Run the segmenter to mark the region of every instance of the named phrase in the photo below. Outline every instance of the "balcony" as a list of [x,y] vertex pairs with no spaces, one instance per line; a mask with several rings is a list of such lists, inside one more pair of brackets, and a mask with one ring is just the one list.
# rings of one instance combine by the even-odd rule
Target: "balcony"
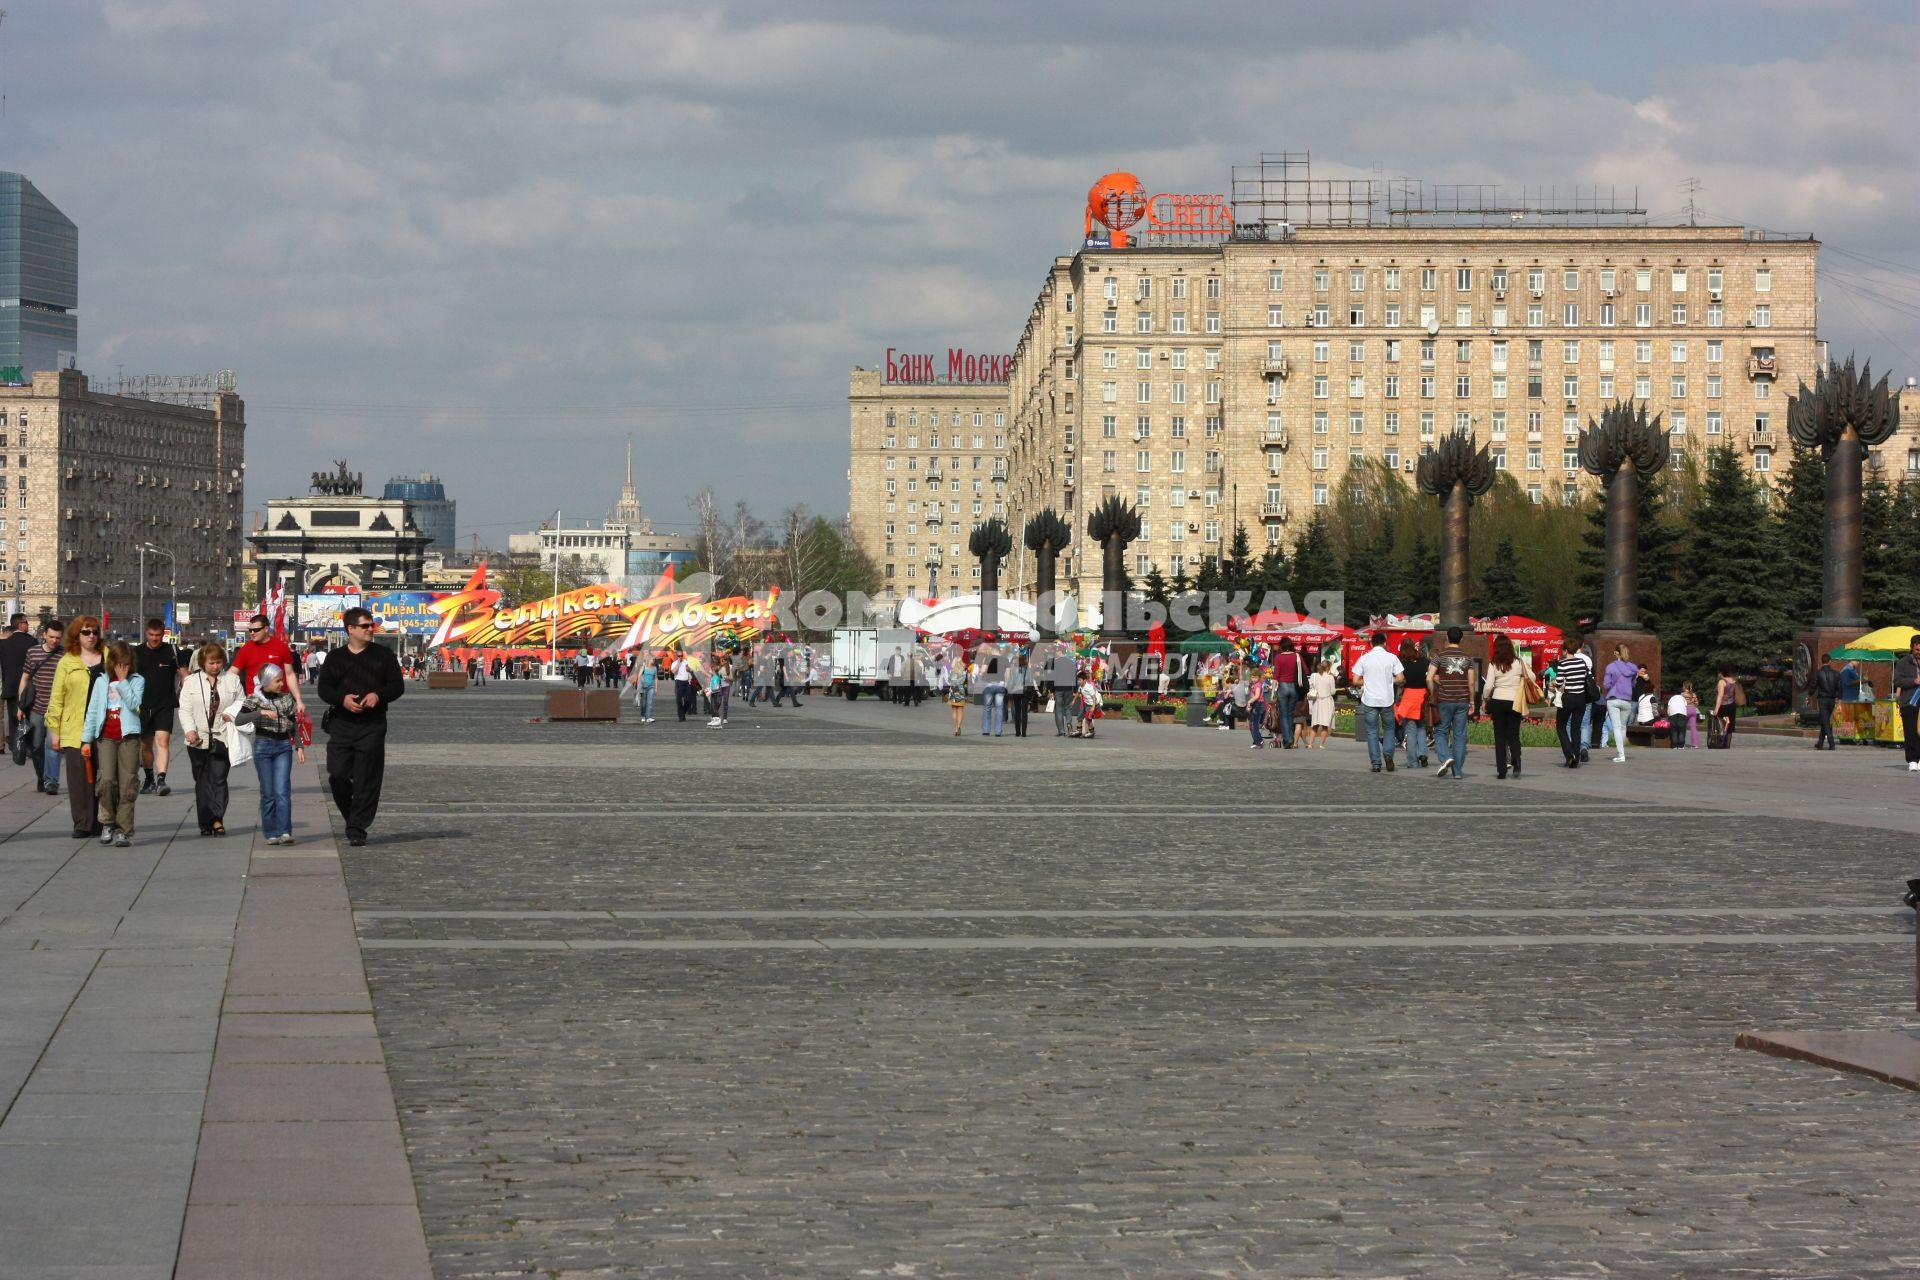
[[1261,515],[1263,520],[1285,522],[1288,518],[1288,504],[1282,500],[1277,502],[1269,502],[1262,504]]
[[925,478],[930,482],[939,483],[942,479],[942,472],[934,468],[929,468],[925,474]]
[[1784,436],[1769,429],[1756,429],[1749,430],[1746,446],[1749,452],[1765,449],[1770,450],[1780,447],[1784,442]]
[[1271,448],[1285,452],[1290,447],[1290,436],[1287,428],[1283,426],[1278,428],[1269,428],[1264,432],[1261,442],[1263,448]]
[[1266,358],[1263,364],[1263,372],[1265,376],[1282,379],[1288,378],[1290,371],[1290,364],[1288,358],[1284,356]]
[[1762,355],[1757,353],[1750,356],[1748,363],[1749,378],[1772,378],[1776,376],[1776,357],[1772,355]]

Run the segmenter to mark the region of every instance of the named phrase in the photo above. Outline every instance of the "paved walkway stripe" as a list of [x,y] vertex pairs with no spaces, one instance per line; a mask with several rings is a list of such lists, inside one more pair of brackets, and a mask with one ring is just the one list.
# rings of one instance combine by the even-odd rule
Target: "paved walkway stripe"
[[1143,950],[1416,948],[1471,948],[1577,946],[1620,947],[1630,946],[1891,945],[1911,948],[1910,935],[1903,932],[1878,934],[1621,934],[1399,936],[1315,938],[1237,937],[1080,938],[1036,936],[1009,936],[974,939],[942,937],[770,939],[766,940],[710,939],[578,940],[396,939],[361,940],[365,950],[528,951],[871,950]]
[[622,920],[989,919],[1153,919],[1176,918],[1328,919],[1523,918],[1741,917],[1746,918],[1785,918],[1825,915],[1881,916],[1904,921],[1907,913],[1898,906],[1857,905],[1772,908],[1722,907],[1597,908],[1307,909],[1010,909],[1006,908],[901,910],[890,909],[742,910],[445,910],[361,909],[354,912],[357,921],[400,919],[515,920]]
[[[904,823],[939,817],[975,818],[1011,815],[1156,819],[1218,819],[1220,809],[1193,810],[1155,809],[1122,810],[1104,806],[1064,807],[995,802],[992,806],[970,806],[947,809],[925,806],[802,808],[782,808],[772,816],[765,807],[658,807],[538,809],[486,809],[454,808],[401,811],[382,805],[381,819],[404,823],[466,817],[505,819],[553,819],[616,818],[741,820],[817,820],[882,819]],[[1624,809],[1617,805],[1570,806],[1380,805],[1347,806],[1321,804],[1286,806],[1232,806],[1234,818],[1265,816],[1296,817],[1322,815],[1333,817],[1389,816],[1398,818],[1445,819],[1500,817],[1605,817],[1610,821],[1656,821],[1677,818],[1723,818],[1724,812],[1711,809],[1646,808]]]

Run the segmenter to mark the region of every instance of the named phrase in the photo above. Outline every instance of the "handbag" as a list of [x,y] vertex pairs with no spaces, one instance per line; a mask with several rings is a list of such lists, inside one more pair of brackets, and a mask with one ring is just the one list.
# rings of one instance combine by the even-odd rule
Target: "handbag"
[[1404,690],[1395,709],[1396,718],[1407,721],[1422,720],[1426,701],[1427,689],[1415,687]]

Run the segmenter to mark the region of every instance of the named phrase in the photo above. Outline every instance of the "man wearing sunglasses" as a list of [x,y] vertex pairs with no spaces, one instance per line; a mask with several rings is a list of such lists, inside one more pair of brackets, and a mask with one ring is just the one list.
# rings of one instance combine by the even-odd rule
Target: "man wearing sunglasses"
[[376,624],[368,609],[355,607],[343,612],[348,643],[331,653],[321,669],[317,687],[320,698],[330,707],[325,724],[327,735],[327,771],[333,799],[342,816],[350,846],[363,846],[377,809],[383,780],[387,705],[404,695],[404,677],[394,652],[373,641]]
[[[247,623],[247,640],[235,650],[229,665],[239,678],[244,692],[250,695],[257,692],[257,678],[260,670],[270,664],[290,673],[297,671],[290,648],[285,640],[272,634],[268,621],[263,615],[256,615]],[[287,683],[288,691],[292,693],[300,710],[306,709],[300,695],[298,681],[290,677]]]

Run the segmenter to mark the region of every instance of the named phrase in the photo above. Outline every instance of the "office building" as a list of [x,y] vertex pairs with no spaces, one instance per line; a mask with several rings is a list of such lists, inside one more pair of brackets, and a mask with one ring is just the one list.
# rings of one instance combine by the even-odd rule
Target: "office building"
[[21,174],[0,171],[0,382],[29,384],[37,371],[74,368],[77,350],[78,233],[76,225]]
[[434,551],[451,552],[457,548],[456,501],[447,496],[444,484],[438,476],[423,473],[417,476],[401,476],[390,478],[383,490],[383,498],[402,500],[410,504],[415,525],[421,533],[428,537]]

